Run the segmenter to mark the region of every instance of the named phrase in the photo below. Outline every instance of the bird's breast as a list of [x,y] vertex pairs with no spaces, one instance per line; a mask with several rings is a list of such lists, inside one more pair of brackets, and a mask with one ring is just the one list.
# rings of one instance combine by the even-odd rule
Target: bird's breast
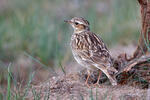
[[90,48],[89,47],[89,46],[86,41],[86,39],[84,35],[74,34],[73,34],[71,39],[71,43],[70,44],[72,49],[75,50],[82,50]]

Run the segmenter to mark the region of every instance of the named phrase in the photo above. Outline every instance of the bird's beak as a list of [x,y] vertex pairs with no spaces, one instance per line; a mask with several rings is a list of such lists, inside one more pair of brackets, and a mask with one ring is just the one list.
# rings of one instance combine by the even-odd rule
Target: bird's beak
[[73,22],[70,20],[64,20],[64,22],[71,24]]

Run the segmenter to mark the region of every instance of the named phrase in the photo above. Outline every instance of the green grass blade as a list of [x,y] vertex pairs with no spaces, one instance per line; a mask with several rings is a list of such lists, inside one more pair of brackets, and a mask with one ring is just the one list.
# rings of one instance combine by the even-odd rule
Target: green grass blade
[[84,100],[84,98],[82,94],[80,93],[81,100]]
[[59,60],[59,65],[63,73],[66,75],[66,72],[60,61]]
[[26,52],[23,53],[32,60],[39,63],[41,65],[45,68],[49,67],[47,66],[42,63],[37,59],[32,56]]
[[52,67],[49,67],[40,62],[40,61],[32,56],[26,52],[23,53],[32,60],[38,63],[44,67],[45,68],[51,68],[51,71],[50,69],[51,73],[53,73],[54,75],[58,75],[57,74],[54,70],[53,68],[52,70]]
[[10,70],[11,62],[8,66],[8,71],[7,84],[7,100],[11,100],[11,74]]
[[29,79],[27,86],[24,93],[23,100],[25,100],[26,95],[27,96],[30,85],[35,74],[34,72],[33,72]]
[[94,100],[92,88],[90,91],[90,100]]
[[96,89],[96,100],[98,100],[97,88]]

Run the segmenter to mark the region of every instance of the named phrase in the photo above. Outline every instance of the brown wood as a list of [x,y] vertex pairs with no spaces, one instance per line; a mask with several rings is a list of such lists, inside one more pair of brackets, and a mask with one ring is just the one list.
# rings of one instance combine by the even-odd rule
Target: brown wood
[[147,56],[142,56],[139,58],[134,59],[123,65],[122,67],[116,75],[117,75],[123,72],[127,72],[131,70],[131,68],[135,66],[135,65],[139,65],[145,63],[146,64],[149,60],[150,62],[150,55],[145,55]]
[[[116,61],[118,66],[119,72],[118,71],[117,75],[123,72],[128,72],[126,71],[132,70],[130,69],[136,65],[140,65],[142,63],[147,63],[145,62],[150,61],[150,0],[138,0],[139,4],[140,4],[141,14],[141,24],[142,22],[141,30],[140,34],[139,41],[137,48],[134,53],[132,58],[127,58],[126,54],[123,54],[119,55],[117,60]],[[114,66],[115,68],[115,65]]]
[[139,3],[141,8],[140,7],[141,11],[141,19],[142,27],[139,39],[138,47],[137,48],[133,55],[133,58],[136,58],[142,56],[142,55],[147,53],[148,51],[148,47],[147,49],[148,45],[150,48],[150,43],[149,45],[150,39],[150,0],[138,0]]

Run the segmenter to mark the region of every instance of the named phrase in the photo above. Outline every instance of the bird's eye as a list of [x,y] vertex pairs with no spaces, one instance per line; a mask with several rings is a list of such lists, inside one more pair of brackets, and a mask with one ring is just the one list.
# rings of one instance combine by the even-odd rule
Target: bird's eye
[[80,23],[75,22],[75,25],[78,25]]

